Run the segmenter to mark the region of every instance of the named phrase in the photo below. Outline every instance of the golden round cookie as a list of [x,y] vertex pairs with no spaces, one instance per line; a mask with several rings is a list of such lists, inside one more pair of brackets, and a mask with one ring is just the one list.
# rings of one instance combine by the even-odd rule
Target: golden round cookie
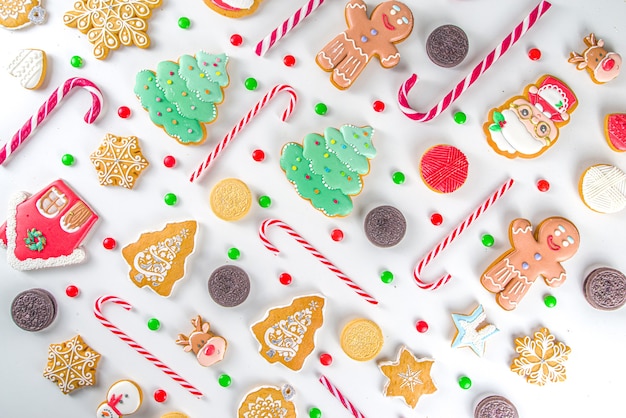
[[161,418],[189,418],[189,416],[183,413],[179,412],[169,412],[171,413],[167,413],[161,416]]
[[367,361],[373,359],[381,351],[384,340],[382,331],[378,325],[372,321],[364,318],[360,318],[351,321],[343,328],[340,340],[343,351],[351,358],[358,361]]
[[222,220],[231,221],[239,220],[247,214],[251,207],[252,197],[251,193],[247,185],[240,180],[233,178],[228,178],[221,181],[213,187],[210,196],[210,205],[215,215]]

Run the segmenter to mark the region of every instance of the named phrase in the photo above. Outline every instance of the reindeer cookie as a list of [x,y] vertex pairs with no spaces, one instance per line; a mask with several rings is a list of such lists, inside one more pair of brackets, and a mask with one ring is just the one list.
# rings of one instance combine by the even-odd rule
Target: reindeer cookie
[[198,362],[203,366],[208,367],[222,360],[224,357],[227,345],[226,340],[209,332],[210,326],[208,322],[203,322],[200,315],[190,321],[195,329],[187,336],[183,334],[179,334],[175,344],[184,346],[184,351],[190,351],[196,354]]
[[587,37],[584,38],[584,42],[587,47],[581,54],[575,52],[571,52],[568,62],[575,64],[578,70],[586,69],[589,73],[593,81],[598,84],[602,84],[612,80],[618,76],[621,68],[622,60],[620,55],[614,52],[607,51],[604,47],[604,41],[595,37],[594,33],[590,33]]
[[372,12],[371,17],[367,18],[367,7],[362,0],[350,0],[345,7],[345,16],[348,29],[335,37],[316,55],[316,62],[325,71],[332,71],[331,82],[338,88],[343,90],[349,88],[361,73],[371,58],[377,55],[383,68],[391,68],[399,63],[400,55],[395,45],[408,37],[412,31],[414,23],[412,12],[405,4],[395,1],[387,1],[376,6]]
[[511,310],[515,309],[530,287],[539,276],[543,277],[546,284],[551,287],[559,287],[566,279],[566,273],[560,262],[570,259],[577,252],[580,241],[578,229],[568,220],[560,217],[550,217],[541,222],[534,237],[531,224],[528,220],[519,218],[512,221],[509,228],[509,238],[512,248],[504,253],[485,270],[481,277],[481,284],[489,291],[496,294],[496,301],[504,310]]

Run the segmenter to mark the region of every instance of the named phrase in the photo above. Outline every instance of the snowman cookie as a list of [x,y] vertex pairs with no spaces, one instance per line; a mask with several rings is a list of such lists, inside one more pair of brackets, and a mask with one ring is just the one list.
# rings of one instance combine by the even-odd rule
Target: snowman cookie
[[97,418],[120,418],[124,416],[132,414],[138,410],[142,403],[143,396],[141,388],[134,382],[130,380],[121,380],[114,383],[107,392],[106,401],[100,404],[96,413]]
[[558,138],[560,129],[569,122],[570,114],[576,109],[577,99],[572,90],[560,80],[550,75],[544,75],[536,83],[528,85],[522,95],[513,97],[506,101],[503,105],[493,109],[489,112],[488,121],[482,126],[488,142],[495,152],[508,158],[532,158],[540,156],[554,144]]
[[481,284],[489,291],[496,294],[496,301],[504,310],[514,310],[518,304],[538,277],[543,277],[546,284],[551,287],[559,287],[566,279],[566,272],[560,263],[574,256],[579,247],[580,239],[578,230],[569,220],[559,217],[550,217],[540,223],[534,236],[532,225],[528,220],[519,218],[512,221],[509,228],[509,236],[511,247],[489,266],[481,276]]
[[338,35],[325,46],[316,56],[316,62],[324,71],[331,72],[331,82],[338,88],[343,90],[349,88],[361,73],[372,57],[377,56],[383,68],[392,68],[400,62],[400,55],[395,44],[404,40],[411,34],[414,23],[412,12],[405,4],[395,1],[387,1],[376,6],[368,18],[367,13],[367,7],[362,0],[350,0],[345,7],[345,16],[348,29]]

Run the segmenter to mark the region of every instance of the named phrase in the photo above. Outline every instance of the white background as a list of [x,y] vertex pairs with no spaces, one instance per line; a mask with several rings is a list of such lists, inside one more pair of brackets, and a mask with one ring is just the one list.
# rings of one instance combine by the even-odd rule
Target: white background
[[[244,395],[259,385],[291,383],[297,391],[295,401],[300,417],[315,405],[328,417],[349,417],[349,413],[316,380],[325,373],[368,417],[470,417],[477,401],[492,393],[509,397],[523,417],[576,416],[611,416],[622,408],[623,356],[625,311],[600,312],[587,305],[582,292],[582,281],[591,270],[602,265],[624,270],[624,213],[603,216],[588,209],[578,196],[579,177],[590,164],[607,163],[626,168],[623,156],[609,149],[602,132],[605,114],[626,111],[626,73],[606,85],[594,85],[587,73],[566,62],[570,51],[583,51],[583,37],[593,30],[612,49],[626,55],[626,3],[619,0],[554,0],[552,9],[450,109],[426,125],[408,120],[396,107],[397,88],[414,71],[422,80],[408,97],[414,107],[425,111],[461,79],[536,5],[531,1],[459,0],[406,1],[415,15],[414,33],[398,46],[403,58],[396,68],[385,71],[373,60],[350,90],[338,91],[314,62],[315,53],[344,28],[343,1],[328,1],[262,58],[253,53],[255,43],[302,4],[298,2],[266,0],[254,15],[238,20],[221,17],[198,0],[164,1],[149,22],[150,49],[128,47],[112,52],[106,61],[95,60],[85,34],[64,26],[61,18],[71,2],[48,2],[48,23],[14,32],[0,31],[0,52],[5,61],[19,48],[41,48],[49,54],[46,83],[37,91],[25,91],[7,72],[0,72],[0,138],[6,142],[62,81],[74,75],[91,79],[101,87],[107,104],[95,125],[87,125],[81,120],[91,101],[86,92],[75,91],[0,170],[0,189],[3,202],[16,191],[34,192],[61,177],[97,211],[101,218],[84,244],[89,258],[81,265],[19,273],[0,261],[0,355],[2,362],[1,416],[22,417],[86,417],[94,413],[111,383],[124,378],[135,380],[144,390],[144,404],[134,417],[157,417],[176,409],[194,417],[233,417]],[[231,82],[205,145],[184,148],[153,125],[132,92],[136,72],[200,50],[228,55]],[[339,219],[327,218],[297,196],[278,164],[281,145],[344,123],[374,126],[377,153],[351,216]],[[508,247],[508,222],[517,217],[527,218],[535,225],[548,216],[565,216],[578,226],[582,240],[578,253],[564,264],[569,279],[554,291],[538,280],[515,312],[504,312],[479,282],[481,272]],[[510,161],[490,150],[481,128],[489,111],[547,73],[562,79],[574,90],[580,102],[555,146],[538,159]],[[161,229],[167,222],[191,219],[199,221],[198,244],[188,263],[187,274],[168,299],[132,285],[120,250],[144,232]],[[293,297],[317,292],[327,296],[325,323],[317,335],[317,347],[298,374],[262,359],[249,327],[262,318],[268,308],[288,304]],[[565,382],[537,388],[508,369],[515,355],[513,338],[531,334],[544,325],[572,349]],[[48,345],[69,339],[78,332],[102,356],[95,386],[64,396],[53,383],[43,378]],[[100,186],[89,157],[106,133],[137,136],[150,164],[133,190]],[[413,411],[400,399],[381,396],[386,379],[377,368],[377,361],[394,360],[402,344],[417,355],[435,359],[432,374],[439,391],[423,397]],[[423,151],[440,142],[457,146],[469,157],[469,176],[463,188],[449,195],[438,195],[424,186],[417,169]],[[453,281],[437,291],[423,291],[413,283],[412,270],[417,261],[510,176],[517,181],[511,190],[438,257],[425,271],[426,280],[450,271]],[[287,82],[298,91],[299,101],[291,120],[279,121],[287,97],[278,96],[234,141],[200,182],[189,184],[188,176],[224,135],[272,86]],[[96,297],[115,294],[135,306],[131,312],[107,304],[105,315],[207,395],[201,401],[193,397],[100,325],[92,313]],[[284,220],[381,302],[376,308],[364,302],[285,234],[273,229],[269,237],[282,251],[275,257],[258,240],[258,226],[268,216]],[[207,198],[213,185],[229,176],[245,181],[255,196],[271,195],[273,206],[264,210],[256,204],[244,219],[229,224],[212,214]],[[19,292],[36,286],[50,290],[58,301],[58,318],[48,330],[30,334],[16,327],[9,316],[11,301]],[[191,331],[190,319],[200,313],[229,343],[225,361],[206,369],[174,342],[177,334]],[[340,349],[339,335],[344,324],[356,317],[370,318],[382,327],[386,341],[378,358],[361,364],[350,359]],[[450,313],[468,313],[481,302],[489,320],[501,330],[488,342],[485,357],[479,358],[469,348],[451,349],[454,330]],[[376,248],[365,239],[362,224],[367,211],[383,203],[397,206],[407,218],[407,233],[401,244],[389,249]],[[431,30],[448,22],[464,28],[471,48],[463,64],[445,70],[428,61],[424,46]],[[220,308],[207,294],[207,280],[212,271],[225,263],[244,267],[253,281],[249,300],[235,308]],[[151,396],[159,387],[169,392],[168,401],[158,405]],[[222,372],[233,377],[233,386],[221,389],[216,380]],[[161,198],[169,191],[179,195],[179,204],[167,207]],[[497,244],[487,250],[479,241],[483,233],[493,234]],[[451,118],[456,109],[467,113],[468,123],[458,126]],[[548,292],[558,297],[558,307],[549,310],[542,302]],[[422,318],[431,325],[427,334],[417,334],[413,324]],[[408,176],[404,185],[394,185],[390,175],[398,169]],[[471,390],[461,390],[456,381],[463,374],[473,379]],[[242,86],[247,77],[256,77],[260,87],[251,93]],[[151,316],[161,320],[162,328],[154,333],[144,325]],[[335,362],[328,368],[319,364],[318,355],[331,352]],[[111,252],[100,245],[105,237],[115,237],[119,246]],[[540,193],[534,185],[541,177],[551,182],[550,192]],[[279,284],[278,275],[287,270],[295,279],[289,287]],[[395,273],[393,284],[383,284],[378,277],[384,269]],[[256,147],[265,150],[267,159],[259,164],[250,157]],[[533,46],[543,51],[542,59],[533,63],[526,55]],[[330,107],[327,116],[315,115],[314,104],[322,101]],[[131,118],[122,120],[115,110],[124,104],[133,110]],[[331,241],[330,230],[341,227],[346,236],[342,242]],[[443,214],[444,225],[434,227],[428,219],[434,211]],[[81,289],[78,298],[65,297],[65,288],[72,283]],[[227,258],[227,248],[239,247],[243,256],[234,262]],[[78,160],[73,167],[63,166],[59,159],[68,152]],[[72,55],[81,55],[86,65],[78,70],[69,65]],[[178,29],[177,20],[183,15],[193,19],[189,30]],[[164,156],[174,155],[179,163],[171,170],[161,164]],[[234,48],[228,40],[236,32],[244,37],[244,45]],[[284,55],[293,54],[298,63],[290,69],[281,62]],[[388,105],[382,114],[371,110],[376,99]],[[7,205],[1,204],[0,218],[4,219]]]

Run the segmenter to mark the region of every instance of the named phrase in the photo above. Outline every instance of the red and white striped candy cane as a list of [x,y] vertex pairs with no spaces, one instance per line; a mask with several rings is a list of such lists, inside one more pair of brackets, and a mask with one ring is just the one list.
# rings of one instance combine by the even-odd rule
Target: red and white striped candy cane
[[266,248],[276,254],[280,253],[279,249],[272,244],[267,237],[266,233],[268,228],[275,226],[285,231],[307,250],[311,254],[316,258],[348,286],[368,302],[375,305],[379,302],[367,293],[318,251],[305,239],[292,228],[284,222],[277,219],[267,219],[260,225],[259,236]]
[[330,393],[339,400],[346,409],[356,418],[365,418],[365,415],[358,410],[342,393],[325,375],[321,375],[319,381],[323,386],[327,388]]
[[190,177],[189,181],[194,182],[213,162],[218,156],[243,128],[260,112],[275,95],[282,91],[288,93],[290,97],[288,105],[282,115],[281,120],[285,122],[293,112],[297,99],[297,95],[295,91],[291,86],[284,84],[280,84],[272,88],[233,128],[213,150],[202,164],[200,164],[194,173]]
[[408,102],[407,95],[417,82],[418,78],[416,74],[412,74],[401,86],[398,93],[398,101],[402,112],[411,119],[420,122],[425,122],[430,120],[437,116],[447,108],[464,92],[508,50],[514,44],[536,23],[552,5],[547,1],[543,0],[523,19],[507,37],[480,62],[465,79],[461,81],[435,106],[426,113],[422,113],[418,112],[411,107]]
[[485,211],[508,190],[510,189],[514,182],[514,179],[509,179],[501,186],[471,214],[438,244],[424,257],[419,261],[414,270],[414,278],[418,286],[423,289],[430,290],[434,290],[446,284],[451,279],[451,275],[447,273],[436,281],[428,283],[421,280],[420,276],[423,269],[426,266],[457,237],[474,221]]
[[103,98],[100,90],[97,85],[87,79],[75,77],[67,80],[58,88],[53,92],[46,102],[44,102],[37,112],[16,132],[9,142],[3,145],[0,149],[0,166],[4,163],[10,155],[16,151],[29,137],[32,133],[48,116],[56,107],[74,88],[79,87],[83,88],[92,94],[92,104],[89,110],[84,117],[85,122],[89,124],[93,123],[97,118],[101,110],[103,102]]
[[255,52],[258,56],[262,56],[278,41],[320,6],[324,3],[325,0],[309,0],[306,4],[287,19],[279,26],[277,27],[256,45]]
[[132,305],[118,297],[110,295],[106,295],[98,298],[95,303],[94,308],[94,314],[101,324],[158,368],[188,391],[193,395],[199,397],[203,397],[203,393],[196,388],[154,356],[125,333],[109,321],[102,313],[102,305],[108,302],[111,302],[121,306],[128,311],[132,308]]

